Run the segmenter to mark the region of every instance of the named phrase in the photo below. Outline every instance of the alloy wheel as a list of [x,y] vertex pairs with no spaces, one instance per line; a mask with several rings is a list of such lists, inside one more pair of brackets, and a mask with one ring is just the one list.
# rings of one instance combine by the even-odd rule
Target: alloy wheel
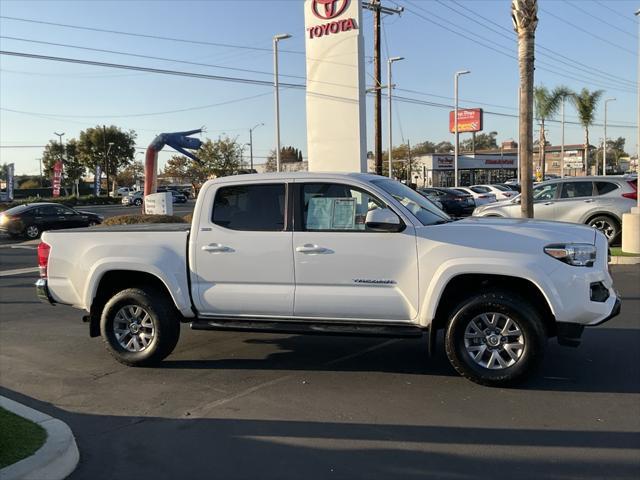
[[151,343],[155,336],[155,325],[150,315],[145,309],[138,305],[128,305],[123,307],[116,313],[113,323],[113,329],[116,339],[121,347],[130,352],[140,352],[145,350]]
[[488,312],[478,315],[469,321],[465,330],[464,343],[467,354],[472,358],[475,363],[484,368],[495,370],[505,369],[512,366],[519,361],[525,349],[525,340],[520,326],[511,318],[505,314],[493,312]]
[[591,222],[590,226],[602,232],[607,238],[607,239],[611,240],[615,233],[615,228],[610,222],[605,219],[599,219],[596,221]]

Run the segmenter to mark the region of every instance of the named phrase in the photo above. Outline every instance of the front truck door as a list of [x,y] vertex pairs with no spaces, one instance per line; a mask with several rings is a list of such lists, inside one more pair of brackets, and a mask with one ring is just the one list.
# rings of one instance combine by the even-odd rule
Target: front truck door
[[282,316],[289,317],[293,314],[294,282],[292,243],[292,234],[285,225],[286,186],[285,182],[267,183],[221,184],[207,191],[199,215],[198,231],[191,234],[197,235],[190,245],[193,299],[200,315],[243,316]]
[[417,317],[418,305],[418,278],[415,230],[409,225],[401,232],[380,232],[368,231],[364,224],[368,210],[387,207],[383,202],[363,189],[342,183],[294,183],[295,225],[293,244],[295,264],[296,288],[294,313],[296,317],[318,317],[326,319],[350,319],[382,321],[412,321]]

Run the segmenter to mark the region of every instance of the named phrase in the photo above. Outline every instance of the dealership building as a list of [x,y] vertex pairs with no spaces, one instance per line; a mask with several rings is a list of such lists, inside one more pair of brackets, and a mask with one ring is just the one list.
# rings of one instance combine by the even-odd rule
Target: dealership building
[[[458,166],[460,185],[488,184],[501,183],[516,177],[517,173],[517,154],[495,154],[465,153],[458,156]],[[434,186],[449,187],[454,186],[454,154],[441,154],[435,153],[414,157],[412,170],[414,183],[419,187],[426,186]]]

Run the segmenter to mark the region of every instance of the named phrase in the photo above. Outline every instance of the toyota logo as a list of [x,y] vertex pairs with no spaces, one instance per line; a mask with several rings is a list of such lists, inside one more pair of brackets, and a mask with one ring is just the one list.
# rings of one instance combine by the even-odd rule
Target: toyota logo
[[349,0],[313,0],[312,5],[312,10],[315,16],[319,18],[328,20],[337,17],[343,13],[349,4]]

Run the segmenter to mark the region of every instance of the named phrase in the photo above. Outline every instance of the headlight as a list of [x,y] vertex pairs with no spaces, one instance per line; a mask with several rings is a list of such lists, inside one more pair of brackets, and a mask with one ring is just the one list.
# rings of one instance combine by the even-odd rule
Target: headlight
[[544,249],[545,253],[563,262],[573,266],[583,266],[590,267],[594,264],[596,257],[596,246],[589,244],[558,244],[546,246]]
[[0,217],[0,225],[4,225],[8,220],[6,216],[7,215],[1,214]]

